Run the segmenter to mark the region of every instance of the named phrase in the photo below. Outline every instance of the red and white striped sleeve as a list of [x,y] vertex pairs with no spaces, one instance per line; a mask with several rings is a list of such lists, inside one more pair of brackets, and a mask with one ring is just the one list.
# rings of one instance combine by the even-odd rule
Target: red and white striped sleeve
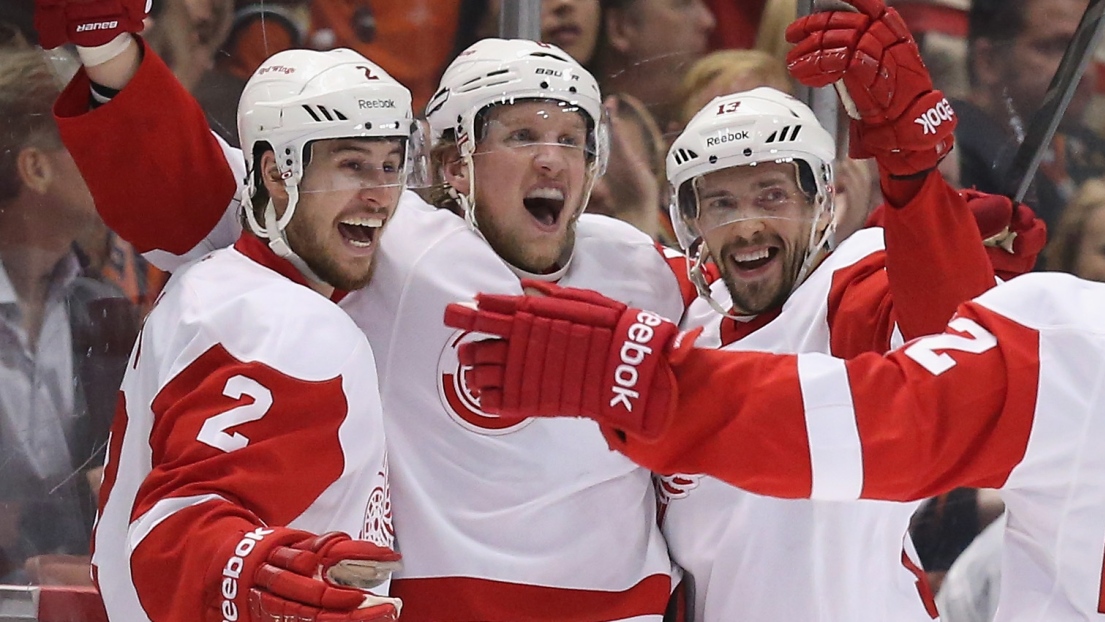
[[661,473],[705,473],[757,494],[795,498],[916,500],[961,486],[1000,487],[1025,453],[1034,417],[1039,373],[1038,332],[974,303],[966,303],[944,333],[916,340],[887,355],[868,353],[846,362],[823,354],[781,355],[719,350],[695,350],[678,366],[679,404],[669,429],[659,441],[647,442],[606,432],[612,445],[642,465]]

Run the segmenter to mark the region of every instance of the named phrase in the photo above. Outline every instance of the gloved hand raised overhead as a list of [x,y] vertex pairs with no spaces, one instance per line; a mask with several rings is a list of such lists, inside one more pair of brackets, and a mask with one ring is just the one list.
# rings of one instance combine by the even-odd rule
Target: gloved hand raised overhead
[[913,38],[898,13],[880,0],[845,0],[855,11],[837,10],[814,13],[797,20],[786,29],[786,40],[796,46],[788,53],[787,62],[792,75],[805,86],[818,87],[835,84],[851,117],[851,156],[856,158],[874,157],[889,175],[905,177],[924,173],[934,168],[951,151],[957,118],[943,93],[935,89]]

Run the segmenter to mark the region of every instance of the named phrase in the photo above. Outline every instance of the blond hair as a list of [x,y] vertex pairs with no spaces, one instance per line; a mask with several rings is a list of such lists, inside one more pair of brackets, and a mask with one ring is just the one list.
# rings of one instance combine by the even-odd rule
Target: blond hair
[[18,154],[28,147],[52,149],[61,147],[61,141],[52,113],[52,106],[62,89],[62,84],[41,49],[31,46],[13,26],[0,23],[0,201],[10,200],[18,195],[21,184],[17,168]]
[[716,51],[700,59],[691,66],[684,78],[679,91],[680,105],[678,119],[683,126],[709,101],[700,101],[704,95],[720,85],[740,79],[746,79],[758,86],[769,86],[788,93],[793,93],[793,84],[784,64],[767,53],[758,50],[740,49]]
[[1091,178],[1083,183],[1072,200],[1063,211],[1055,232],[1049,236],[1050,240],[1044,254],[1046,269],[1075,274],[1076,263],[1082,246],[1085,229],[1087,224],[1097,210],[1105,205],[1105,178]]

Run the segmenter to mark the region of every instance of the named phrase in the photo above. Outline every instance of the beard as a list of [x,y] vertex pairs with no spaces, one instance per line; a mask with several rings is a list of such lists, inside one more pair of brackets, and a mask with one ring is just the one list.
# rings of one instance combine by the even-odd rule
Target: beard
[[[294,217],[285,230],[289,246],[319,279],[339,290],[352,291],[365,287],[370,281],[375,269],[376,248],[371,256],[372,261],[364,268],[343,266],[326,248],[324,240],[306,228],[298,226]],[[376,232],[373,243],[378,245],[383,230]]]
[[[795,286],[805,254],[805,250],[787,245],[782,239],[776,239],[774,243],[780,247],[778,260],[781,264],[780,276],[773,280],[759,280],[750,282],[739,278],[733,274],[727,261],[720,261],[714,257],[732,301],[734,309],[742,314],[757,315],[782,306],[790,296]],[[724,258],[744,247],[763,243],[762,239],[750,243],[731,243],[724,246],[718,257]]]
[[571,221],[563,232],[559,233],[560,239],[553,245],[542,245],[542,248],[535,248],[520,241],[498,222],[492,218],[480,218],[477,211],[477,220],[479,231],[498,256],[507,263],[521,270],[534,274],[544,274],[554,271],[566,257],[574,245],[576,221]]

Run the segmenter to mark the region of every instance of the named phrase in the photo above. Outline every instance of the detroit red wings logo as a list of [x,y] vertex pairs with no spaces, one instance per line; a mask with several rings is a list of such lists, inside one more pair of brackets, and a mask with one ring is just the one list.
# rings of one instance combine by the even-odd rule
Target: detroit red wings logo
[[377,474],[377,484],[371,492],[366,508],[363,527],[359,538],[386,548],[393,548],[395,535],[393,526],[389,479],[387,462],[385,453],[384,467]]
[[467,374],[471,372],[471,367],[460,366],[457,350],[461,344],[485,338],[479,334],[459,331],[446,345],[439,358],[438,373],[439,394],[446,411],[453,420],[468,430],[482,434],[499,435],[514,432],[531,423],[533,419],[504,421],[494,414],[486,413],[480,409],[479,398],[472,393],[465,380]]
[[673,474],[675,475],[659,476],[655,476],[655,484],[659,498],[665,503],[672,500],[684,498],[695,488],[697,488],[702,475]]

